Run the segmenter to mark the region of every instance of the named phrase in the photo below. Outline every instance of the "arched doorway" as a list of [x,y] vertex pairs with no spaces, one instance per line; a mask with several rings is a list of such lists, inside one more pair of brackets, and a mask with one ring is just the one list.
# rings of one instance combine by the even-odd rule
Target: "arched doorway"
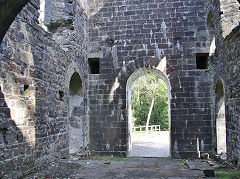
[[[166,135],[162,135],[157,138],[156,138],[152,140],[157,140],[154,142],[160,142],[164,140],[168,140],[166,145],[160,144],[153,144],[152,141],[146,141],[146,145],[150,144],[150,147],[143,144],[143,148],[139,149],[142,150],[142,153],[138,151],[139,152],[135,153],[135,146],[133,149],[133,125],[132,121],[133,123],[132,115],[133,117],[132,105],[132,101],[133,87],[136,81],[140,78],[144,76],[151,75],[156,76],[157,78],[162,80],[167,89],[168,103],[168,108],[169,132],[170,130],[171,132],[170,125],[170,101],[171,97],[170,93],[171,89],[169,81],[165,74],[159,70],[149,67],[151,68],[143,68],[139,69],[132,74],[128,79],[126,88],[127,96],[127,101],[128,119],[128,123],[127,130],[128,128],[127,137],[128,142],[127,151],[127,155],[131,157],[131,156],[150,157],[168,157],[171,155],[170,148],[170,143],[171,137],[170,132]],[[161,140],[161,136],[163,136],[166,138],[162,139]],[[150,139],[152,137],[145,137],[146,140],[146,138]],[[146,128],[142,130],[146,130],[147,128],[145,127]],[[148,150],[153,150],[155,151],[150,151]],[[150,130],[152,128],[150,127],[149,127]]]
[[84,153],[86,148],[86,138],[87,136],[85,127],[86,127],[85,113],[84,106],[84,96],[82,88],[82,81],[79,74],[76,72],[74,72],[71,78],[69,88],[68,102],[69,110],[69,135],[70,139],[69,146],[69,153],[72,154],[80,154],[80,155]]
[[224,88],[223,84],[221,80],[218,80],[216,84],[215,95],[215,108],[216,126],[217,149],[217,154],[222,155],[226,155],[227,150],[226,139],[226,125],[225,106],[225,99]]

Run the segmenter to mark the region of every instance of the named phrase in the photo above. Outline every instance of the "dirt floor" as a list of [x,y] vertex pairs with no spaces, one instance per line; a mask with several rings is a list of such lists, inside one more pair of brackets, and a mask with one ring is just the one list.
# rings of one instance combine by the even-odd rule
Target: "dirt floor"
[[167,158],[140,158],[136,157],[128,158],[102,157],[93,157],[88,159],[82,160],[71,160],[67,159],[63,160],[59,160],[52,162],[47,163],[41,167],[37,167],[34,172],[23,178],[61,178],[94,179],[141,179],[157,178],[168,179],[194,179],[205,178],[208,176],[207,178],[226,178],[239,179],[240,174],[240,170],[232,170],[228,168],[222,166],[213,161],[199,160],[190,161],[184,160],[175,160]]
[[74,159],[68,159],[54,160],[51,162],[47,161],[44,165],[38,166],[27,176],[23,178],[52,179],[58,178],[65,179],[106,179],[150,179],[154,178],[159,179],[197,179],[201,178],[232,179],[240,179],[240,170],[233,170],[233,169],[218,163],[212,160],[176,160],[168,158],[169,154],[169,132],[158,132],[160,133],[149,134],[143,133],[132,135],[133,146],[129,158],[103,157],[94,156],[83,159],[76,158]]

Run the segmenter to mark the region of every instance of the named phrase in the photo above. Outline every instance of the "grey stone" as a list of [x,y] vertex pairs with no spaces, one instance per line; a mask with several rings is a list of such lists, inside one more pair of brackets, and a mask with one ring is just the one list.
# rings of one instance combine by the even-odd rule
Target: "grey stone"
[[[16,15],[23,4],[17,8],[15,3],[10,6],[1,6],[13,0],[7,0],[0,4],[1,14],[1,29],[8,29],[0,46],[0,79],[1,83],[0,92],[0,125],[5,131],[0,130],[0,147],[2,152],[1,157],[1,177],[17,177],[19,173],[24,173],[37,162],[52,157],[64,158],[69,156],[69,150],[72,155],[106,155],[127,156],[130,147],[129,126],[130,122],[128,105],[131,104],[130,85],[137,78],[147,73],[156,75],[168,84],[169,94],[170,141],[170,155],[174,158],[198,158],[200,153],[208,153],[212,155],[226,153],[228,161],[234,161],[233,165],[238,165],[240,154],[239,99],[240,89],[239,76],[240,72],[239,49],[239,4],[238,0],[214,1],[195,0],[175,2],[171,0],[159,1],[155,0],[141,1],[122,1],[114,0],[110,1],[64,0],[46,0],[44,24],[50,28],[47,32],[38,23],[40,1],[32,0]],[[71,79],[74,73],[80,74],[81,89],[74,96],[71,92],[70,85]],[[196,53],[210,53],[205,65],[209,69],[197,69]],[[88,58],[99,58],[99,74],[89,74]],[[136,170],[118,176],[127,176],[132,174],[138,177],[146,177],[151,174],[146,168],[146,175]],[[114,170],[105,175],[99,171],[102,177],[115,177]],[[200,171],[195,171],[196,176],[204,174]],[[60,99],[59,90],[65,96]],[[7,10],[14,14],[4,14]],[[210,27],[208,17],[212,17]],[[29,91],[23,89],[28,85]]]

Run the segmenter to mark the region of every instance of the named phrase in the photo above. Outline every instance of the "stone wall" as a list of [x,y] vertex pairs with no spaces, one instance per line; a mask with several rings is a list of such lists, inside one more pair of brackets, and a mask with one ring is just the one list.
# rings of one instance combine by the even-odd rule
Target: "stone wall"
[[90,152],[96,154],[110,154],[127,155],[128,121],[126,103],[126,86],[127,80],[132,73],[141,68],[157,68],[165,58],[166,62],[166,73],[171,86],[171,155],[175,158],[187,158],[198,157],[199,151],[204,152],[210,151],[212,147],[211,118],[211,111],[210,76],[207,70],[196,69],[196,53],[209,53],[212,37],[210,30],[207,27],[207,9],[203,1],[169,1],[155,0],[141,1],[120,0],[116,1],[99,1],[100,6],[96,7],[95,1],[89,2],[90,26],[90,38],[89,57],[95,57],[100,59],[100,74],[89,74],[89,89],[88,93],[89,103],[90,135]]
[[[224,37],[225,37],[230,34],[233,29],[237,26],[239,25],[240,14],[239,7],[240,9],[240,4],[238,0],[220,0],[220,10],[219,14],[221,19],[222,35]],[[213,3],[215,3],[214,1]]]
[[[239,165],[240,156],[239,119],[240,110],[239,95],[239,68],[239,3],[235,0],[222,1],[186,0],[177,1],[167,0],[65,0],[55,1],[46,0],[45,19],[44,23],[48,28],[48,32],[40,27],[38,20],[39,1],[31,0],[16,18],[7,33],[0,47],[0,105],[0,178],[4,176],[8,178],[22,176],[37,163],[53,157],[63,158],[69,157],[69,153],[76,155],[85,155],[89,150],[91,154],[127,156],[129,145],[128,105],[127,82],[133,74],[144,75],[140,71],[144,71],[161,74],[169,83],[171,150],[171,158],[195,158],[205,152],[216,153],[217,144],[216,135],[216,84],[218,80],[222,81],[224,87],[227,146],[228,160]],[[197,53],[209,53],[209,69],[197,69],[198,65],[196,58]],[[71,92],[71,82],[76,73],[79,77],[77,83],[82,87],[75,93]],[[95,63],[94,69],[97,74],[92,74],[88,67],[87,56]]]
[[17,15],[22,9],[29,1],[30,0],[23,0],[19,1],[11,0],[2,0],[0,3],[0,43],[1,43],[3,38],[13,21]]
[[[69,157],[69,89],[71,77],[75,71],[80,75],[82,82],[82,102],[80,107],[81,115],[87,126],[86,108],[87,72],[86,53],[86,49],[88,41],[87,35],[82,32],[87,32],[87,20],[86,15],[82,13],[82,9],[78,3],[74,2],[74,8],[72,28],[66,27],[63,24],[52,32],[46,31],[39,26],[38,17],[39,1],[30,1],[15,19],[4,38],[0,48],[0,64],[1,68],[0,75],[1,89],[0,98],[1,106],[0,129],[0,178],[4,176],[7,178],[23,175],[36,164],[46,159],[49,160],[54,157],[61,158]],[[61,44],[55,39],[60,39],[69,34],[71,31],[70,44]],[[85,140],[85,147],[88,147],[88,127],[84,135],[79,137]],[[80,149],[76,152],[83,152],[86,148]]]
[[[227,150],[228,160],[233,162],[233,164],[237,164],[240,159],[239,148],[239,142],[240,138],[239,129],[239,98],[239,56],[239,27],[238,25],[224,40],[221,36],[218,40],[220,42],[214,55],[211,60],[211,71],[213,75],[212,77],[213,91],[213,95],[216,88],[216,84],[219,79],[223,81],[225,97],[225,105],[227,136]],[[215,127],[215,122],[216,118],[215,111],[213,111],[213,123],[213,127]],[[213,110],[216,108],[213,106]],[[212,132],[215,133],[215,130]]]
[[224,95],[226,128],[226,132],[227,140],[226,138],[227,148],[227,158],[235,165],[239,164],[240,157],[239,150],[239,142],[240,138],[239,131],[239,88],[239,33],[239,9],[240,5],[238,1],[232,0],[226,1],[209,1],[207,5],[209,12],[210,10],[213,14],[214,31],[215,45],[216,47],[214,52],[209,61],[211,77],[212,88],[211,92],[212,96],[212,123],[213,131],[212,129],[213,137],[213,148],[212,152],[217,154],[217,138],[216,134],[217,112],[217,97],[216,88],[218,81],[222,81],[223,86],[224,90]]
[[[239,124],[240,118],[240,95],[239,97],[240,91],[240,63],[239,59],[240,49],[239,37],[240,33],[240,26],[238,25],[225,40],[224,45],[224,50],[222,53],[226,55],[225,58],[219,59],[223,62],[224,60],[224,64],[223,68],[226,70],[223,74],[221,73],[225,71],[219,71],[224,77],[226,81],[226,92],[227,98],[226,97],[227,118],[227,146],[228,160],[233,162],[233,164],[238,164],[240,167],[240,122]],[[215,78],[218,76],[216,74]]]

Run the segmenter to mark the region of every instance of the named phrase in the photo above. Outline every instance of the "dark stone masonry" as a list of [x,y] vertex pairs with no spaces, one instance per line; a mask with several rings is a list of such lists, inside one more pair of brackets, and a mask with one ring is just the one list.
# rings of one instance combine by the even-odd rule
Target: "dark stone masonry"
[[[2,39],[0,47],[0,178],[22,177],[33,168],[48,160],[68,158],[72,156],[95,155],[101,155],[128,156],[131,144],[131,116],[131,87],[136,79],[146,74],[153,74],[160,78],[166,83],[169,93],[170,151],[171,158],[199,158],[201,154],[208,153],[212,156],[219,155],[226,153],[228,162],[236,166],[240,166],[240,47],[239,35],[240,3],[236,0],[94,0],[32,0],[15,3],[11,0],[2,0],[0,4],[0,39]],[[43,22],[38,21],[43,11],[45,16]],[[40,7],[40,3],[45,3],[45,8]]]

